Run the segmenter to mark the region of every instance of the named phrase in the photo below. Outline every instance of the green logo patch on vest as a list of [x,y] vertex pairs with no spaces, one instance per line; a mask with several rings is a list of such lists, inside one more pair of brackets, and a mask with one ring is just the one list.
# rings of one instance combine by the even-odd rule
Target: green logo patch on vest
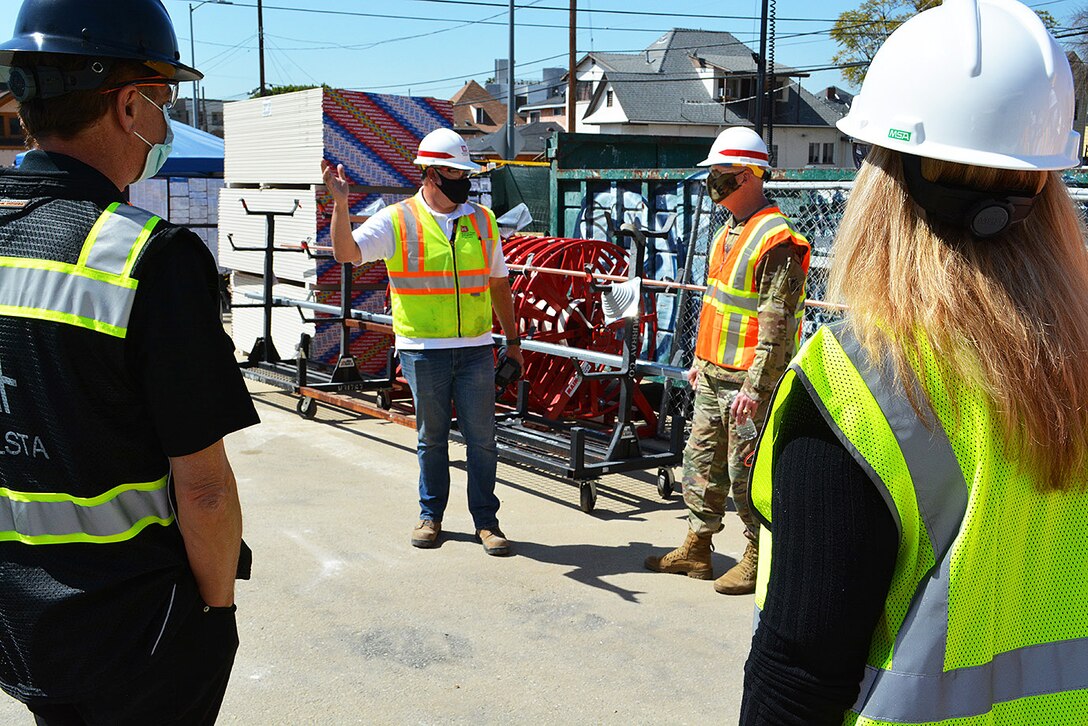
[[892,139],[906,142],[910,142],[912,136],[912,132],[893,128],[889,130],[888,137]]

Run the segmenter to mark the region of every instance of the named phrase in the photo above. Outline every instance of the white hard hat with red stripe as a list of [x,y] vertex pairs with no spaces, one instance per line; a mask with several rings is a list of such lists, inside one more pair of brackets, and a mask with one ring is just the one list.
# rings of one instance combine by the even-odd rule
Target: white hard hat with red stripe
[[766,168],[770,167],[768,151],[765,143],[751,128],[737,126],[725,129],[716,138],[706,159],[697,165],[701,167],[720,165],[740,165]]
[[461,136],[449,128],[439,128],[426,135],[420,142],[416,158],[413,163],[422,166],[441,166],[473,172],[481,171],[481,166],[471,161],[467,144]]

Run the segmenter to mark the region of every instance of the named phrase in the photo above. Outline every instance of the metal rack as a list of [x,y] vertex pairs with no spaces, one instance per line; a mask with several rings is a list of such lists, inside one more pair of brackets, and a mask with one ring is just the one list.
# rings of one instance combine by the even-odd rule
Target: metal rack
[[[247,294],[243,295],[258,302],[231,304],[235,308],[261,308],[263,312],[263,335],[255,341],[246,360],[239,364],[243,376],[300,395],[295,411],[308,420],[316,416],[318,399],[342,406],[345,392],[367,390],[390,391],[396,384],[391,375],[395,369],[392,348],[387,361],[385,377],[365,377],[359,373],[350,350],[350,329],[361,324],[351,316],[351,264],[344,264],[341,270],[341,307],[318,306],[317,310],[334,316],[329,318],[307,318],[302,311],[311,305],[306,302],[275,296],[273,286],[275,277],[273,261],[275,253],[303,253],[314,259],[331,257],[331,255],[313,251],[305,242],[295,246],[275,246],[275,219],[281,216],[293,216],[300,206],[297,198],[289,211],[258,211],[250,209],[243,198],[241,203],[247,214],[266,217],[266,237],[264,246],[254,247],[238,246],[229,234],[228,241],[235,251],[262,252],[264,256],[263,289],[261,295]],[[295,308],[306,323],[338,324],[340,328],[340,350],[337,362],[331,371],[314,367],[309,360],[310,335],[303,333],[297,346],[295,360],[284,360],[276,349],[272,336],[272,311],[276,308]],[[391,327],[378,325],[378,329],[391,332]]]
[[[606,355],[564,346],[539,343],[529,339],[523,342],[523,349],[568,357],[578,362],[581,380],[608,379],[619,385],[619,403],[613,423],[609,426],[553,420],[528,411],[528,381],[520,382],[516,410],[497,415],[496,434],[499,456],[503,459],[531,466],[569,478],[579,486],[581,509],[589,514],[596,506],[598,477],[607,474],[658,468],[657,490],[664,499],[673,495],[675,484],[670,467],[681,462],[686,422],[679,416],[672,416],[664,437],[655,429],[654,434],[641,436],[635,422],[635,397],[639,376],[653,370],[653,374],[683,381],[685,373],[683,369],[640,362],[637,357],[642,346],[641,315],[644,300],[640,291],[637,315],[625,319],[622,334],[622,352],[620,356]],[[617,232],[617,237],[630,238],[632,263],[628,267],[628,280],[643,279],[646,239],[668,235],[668,226],[656,232],[647,232],[626,223]],[[610,288],[593,282],[593,289],[604,293]],[[594,365],[607,366],[607,370],[591,370]],[[454,426],[452,434],[455,439],[462,438]]]

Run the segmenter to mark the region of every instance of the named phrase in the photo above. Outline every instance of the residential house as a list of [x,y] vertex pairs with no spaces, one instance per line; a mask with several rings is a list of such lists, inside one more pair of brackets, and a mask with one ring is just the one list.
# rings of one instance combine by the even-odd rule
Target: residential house
[[[538,121],[515,127],[519,138],[515,142],[517,150],[515,161],[534,161],[543,159],[548,140],[556,131],[563,131],[563,126],[553,121]],[[479,161],[494,160],[506,158],[503,152],[506,146],[505,135],[505,127],[489,134],[466,141],[473,158]]]
[[5,90],[0,93],[0,166],[7,167],[13,166],[17,155],[26,150],[24,134],[17,114],[18,105],[10,91]]
[[[576,131],[584,133],[625,133],[672,136],[714,137],[723,127],[740,125],[753,126],[756,114],[757,53],[728,32],[673,29],[639,53],[589,53],[576,65]],[[774,165],[781,168],[832,168],[853,165],[850,139],[837,130],[834,123],[845,114],[847,104],[814,95],[799,84],[808,74],[779,64],[768,74],[768,83],[774,90],[772,103],[765,102],[765,120],[772,121],[770,150]]]
[[469,81],[450,98],[453,107],[454,129],[466,139],[479,137],[496,131],[506,124],[507,116],[507,107],[505,103],[496,99],[475,81]]
[[1073,75],[1075,94],[1074,117],[1074,129],[1081,134],[1082,152],[1082,164],[1088,162],[1088,66],[1075,51],[1069,51],[1067,55]]

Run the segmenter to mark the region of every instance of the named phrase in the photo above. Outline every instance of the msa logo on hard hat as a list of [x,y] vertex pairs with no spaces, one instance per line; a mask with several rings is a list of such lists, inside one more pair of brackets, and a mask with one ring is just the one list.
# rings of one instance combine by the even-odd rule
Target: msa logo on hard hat
[[912,133],[908,131],[893,128],[889,130],[888,137],[895,140],[906,142],[910,142]]

